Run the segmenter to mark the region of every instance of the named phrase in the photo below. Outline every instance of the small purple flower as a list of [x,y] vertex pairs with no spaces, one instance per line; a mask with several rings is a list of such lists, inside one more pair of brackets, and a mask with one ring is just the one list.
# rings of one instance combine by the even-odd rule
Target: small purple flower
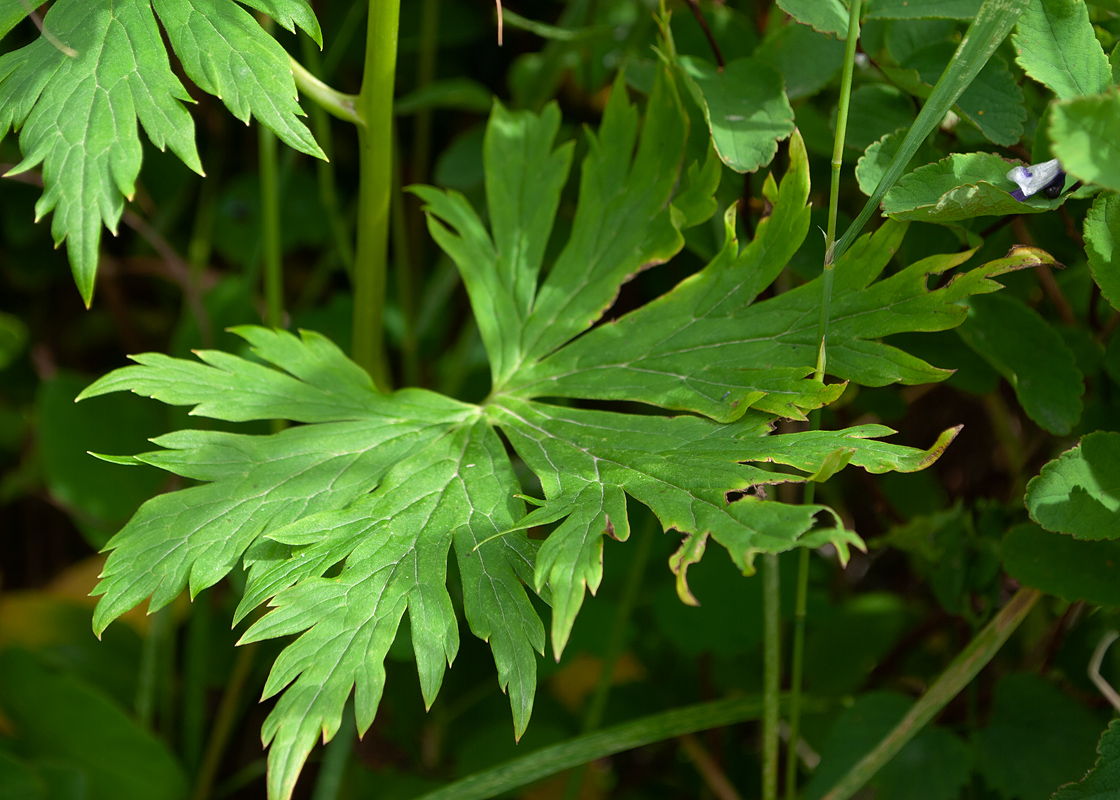
[[1020,188],[1011,192],[1011,196],[1017,201],[1022,202],[1027,198],[1041,191],[1048,198],[1053,199],[1059,196],[1064,188],[1066,175],[1057,158],[1037,164],[1028,166],[1018,166],[1007,172],[1007,179],[1017,184]]

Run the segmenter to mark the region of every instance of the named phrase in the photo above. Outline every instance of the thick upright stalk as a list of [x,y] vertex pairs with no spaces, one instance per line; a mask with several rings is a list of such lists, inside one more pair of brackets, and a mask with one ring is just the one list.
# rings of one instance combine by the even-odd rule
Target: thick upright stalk
[[780,628],[780,584],[778,555],[766,554],[762,558],[764,638],[762,776],[762,800],[777,800],[779,765],[779,720],[781,655]]
[[826,340],[829,321],[833,278],[835,236],[840,178],[856,47],[859,35],[859,18],[862,0],[852,0],[849,9],[849,23],[840,92],[834,148],[831,166],[830,204],[826,235],[826,250],[822,280],[822,296],[818,334],[819,346],[816,373],[818,380],[823,380],[826,364]]
[[390,382],[383,346],[383,329],[392,171],[393,100],[398,37],[400,0],[371,0],[368,11],[366,48],[362,87],[356,103],[356,111],[366,124],[359,127],[359,218],[354,273],[353,359],[370,373],[379,388],[386,391]]
[[879,769],[888,762],[965,687],[994,656],[1031,610],[1041,595],[1037,590],[1022,587],[1006,604],[918,700],[908,713],[878,745],[854,766],[825,796],[822,800],[847,800],[863,787]]

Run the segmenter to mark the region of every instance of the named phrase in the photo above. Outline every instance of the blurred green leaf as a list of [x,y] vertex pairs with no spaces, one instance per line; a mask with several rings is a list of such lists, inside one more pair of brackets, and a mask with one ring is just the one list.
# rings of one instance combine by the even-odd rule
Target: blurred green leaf
[[840,71],[843,63],[844,45],[840,39],[814,31],[811,27],[791,22],[780,27],[761,44],[754,55],[757,60],[770,66],[783,77],[788,98],[793,100],[814,95],[830,83]]
[[679,56],[680,73],[693,98],[704,112],[715,148],[724,164],[740,173],[753,172],[769,163],[777,152],[777,142],[788,137],[794,131],[793,112],[783,87],[782,76],[761,61],[745,58],[732,61],[721,69],[699,58]]
[[109,532],[133,514],[142,502],[153,495],[166,478],[158,471],[145,466],[130,468],[125,478],[118,468],[100,461],[88,454],[130,452],[145,448],[149,438],[165,430],[165,411],[158,406],[136,397],[124,395],[102,399],[95,403],[78,405],[73,401],[89,381],[76,376],[61,374],[40,384],[36,404],[38,446],[47,488],[55,498],[75,513],[79,522],[90,523],[83,530],[98,549],[109,539]]
[[[997,55],[988,61],[957,100],[955,107],[992,142],[1006,146],[1015,145],[1022,136],[1027,114],[1022,91],[1004,60]],[[922,85],[905,87],[920,96],[926,96],[953,56],[956,44],[945,40],[915,50],[900,64],[902,72],[887,69],[892,78],[902,78],[907,71],[916,72]],[[905,81],[899,80],[900,85],[905,85]]]
[[28,329],[21,319],[11,314],[0,312],[0,371],[4,370],[10,363],[22,353],[27,344],[29,336]]
[[977,15],[982,0],[870,0],[866,18],[871,19],[971,19]]
[[1103,719],[1038,675],[1026,673],[1005,675],[996,685],[994,704],[988,726],[975,734],[974,741],[978,770],[987,784],[1004,796],[1027,800],[1047,800],[1058,785],[1081,777],[1091,767],[1093,747],[1104,724]]
[[[970,777],[972,757],[970,749],[957,736],[942,728],[926,727],[911,741],[866,784],[877,800],[956,800]],[[837,719],[820,749],[821,761],[805,788],[804,800],[819,800],[866,753],[879,743],[909,711],[913,701],[905,696],[889,692],[873,692],[862,696]]]
[[1099,431],[1084,436],[1079,444],[1044,466],[1040,474],[1028,483],[1025,502],[1032,519],[1047,530],[1070,535],[1077,539],[1094,540],[1120,538],[1120,433]]
[[1084,235],[1086,255],[1093,276],[1103,295],[1115,309],[1120,310],[1120,195],[1115,192],[1104,192],[1096,197],[1084,220]]
[[1054,795],[1052,800],[1106,800],[1120,795],[1120,720],[1113,720],[1102,735],[1096,749],[1100,757],[1094,766],[1080,782],[1063,786]]
[[1017,54],[1016,60],[1029,76],[1050,88],[1062,100],[1096,94],[1107,90],[1112,84],[1109,63],[1094,33],[1086,3],[1081,0],[1032,0],[1018,21],[1012,42]]
[[1047,531],[1031,523],[1024,523],[1011,528],[1003,539],[1002,552],[1004,567],[1008,574],[1024,584],[1071,602],[1084,601],[1097,605],[1120,606],[1120,541],[1080,541],[1071,537]]
[[1049,133],[1052,141],[1052,149],[1066,171],[1084,182],[1098,184],[1107,188],[1120,191],[1120,146],[1116,134],[1120,127],[1120,91],[1114,89],[1104,94],[1073,99],[1057,103],[1052,109]]
[[476,81],[465,77],[456,77],[431,82],[426,86],[400,98],[393,104],[396,115],[403,116],[434,108],[448,108],[479,112],[485,112],[489,110],[493,101],[493,95],[489,89]]
[[88,800],[179,800],[187,796],[187,780],[180,765],[164,744],[136,722],[122,709],[98,691],[69,675],[55,671],[24,651],[8,649],[0,653],[0,706],[16,730],[18,750],[24,755],[53,760],[79,768],[88,780]]
[[1062,339],[1039,314],[1014,297],[1002,294],[971,298],[968,318],[957,330],[962,339],[1010,383],[1023,409],[1031,419],[1048,431],[1061,435],[1069,433],[1080,419],[1083,407],[1081,399],[1085,391],[1083,376],[1077,368],[1075,358]]
[[937,162],[917,169],[906,175],[886,194],[882,204],[883,213],[896,218],[928,222],[948,222],[966,220],[979,216],[1036,213],[1055,209],[1065,202],[1065,197],[1049,200],[1040,192],[1019,202],[1009,194],[1017,187],[1005,175],[1021,162],[1008,161],[994,153],[975,152],[964,154],[954,154]]
[[12,755],[0,750],[0,800],[44,800],[46,789],[45,783],[33,767]]
[[[868,84],[856,88],[852,93],[850,101],[848,125],[845,143],[847,147],[858,150],[865,150],[884,136],[901,128],[909,128],[915,117],[913,101],[897,87],[883,84]],[[834,109],[830,124],[835,128],[836,113]]]

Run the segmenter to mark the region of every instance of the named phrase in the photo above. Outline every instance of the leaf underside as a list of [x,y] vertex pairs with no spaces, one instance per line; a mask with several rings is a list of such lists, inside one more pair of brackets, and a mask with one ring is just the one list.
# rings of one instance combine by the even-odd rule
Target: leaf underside
[[[499,683],[509,694],[517,736],[529,721],[545,633],[525,587],[552,606],[552,651],[559,658],[588,589],[594,594],[603,576],[603,537],[629,538],[629,502],[645,504],[683,543],[672,564],[681,598],[690,603],[686,572],[714,540],[747,575],[757,554],[832,544],[842,556],[863,542],[824,506],[790,506],[762,499],[752,489],[767,484],[824,480],[849,463],[873,472],[920,470],[934,461],[957,432],[950,429],[926,451],[880,441],[894,432],[883,426],[772,435],[776,417],[797,418],[837,398],[844,385],[812,382],[820,281],[760,301],[809,231],[809,163],[799,134],[793,132],[785,178],[766,177],[763,192],[772,208],[749,243],[739,246],[728,210],[725,244],[708,265],[656,301],[613,322],[597,325],[624,282],[640,270],[671,260],[684,246],[681,228],[712,212],[715,185],[684,155],[689,123],[671,73],[659,72],[643,119],[617,83],[597,132],[588,131],[577,205],[567,241],[545,274],[545,253],[572,162],[572,145],[555,145],[561,115],[554,104],[538,115],[495,107],[485,137],[487,219],[457,193],[420,187],[433,236],[461,270],[491,364],[493,392],[477,407],[417,388],[381,395],[364,372],[319,334],[239,328],[260,362],[210,350],[189,361],[149,353],[94,383],[82,396],[129,390],[223,420],[286,419],[305,424],[265,437],[199,430],[167,434],[137,459],[200,483],[150,500],[110,542],[94,624],[97,631],[150,595],[153,611],[189,587],[192,597],[242,563],[249,575],[235,622],[266,602],[272,609],[248,628],[243,642],[297,634],[272,667],[265,694],[280,696],[265,725],[271,798],[287,798],[315,739],[335,735],[352,689],[360,732],[371,725],[385,684],[384,657],[407,611],[424,700],[430,705],[459,646],[459,625],[447,586],[447,561],[454,550],[467,626],[493,650]],[[960,299],[1000,288],[992,278],[1012,267],[1004,261],[976,267],[930,292],[926,279],[966,262],[971,253],[934,256],[882,277],[905,233],[906,223],[890,222],[855,244],[837,265],[829,364],[836,378],[874,385],[938,381],[948,374],[881,341],[894,333],[951,329],[968,314]],[[567,407],[547,398],[633,401],[650,407],[646,414]],[[527,515],[514,469],[515,457],[536,474],[544,496]],[[525,531],[553,524],[542,544]]]

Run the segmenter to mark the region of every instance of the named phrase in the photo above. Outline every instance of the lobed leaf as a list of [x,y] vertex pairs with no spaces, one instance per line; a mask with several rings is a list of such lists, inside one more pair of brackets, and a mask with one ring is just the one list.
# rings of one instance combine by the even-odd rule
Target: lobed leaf
[[[323,158],[308,129],[294,118],[301,113],[286,51],[243,9],[231,0],[134,0],[125,2],[58,0],[42,21],[52,35],[0,57],[0,139],[11,129],[19,130],[23,159],[9,174],[24,172],[42,164],[45,191],[36,205],[37,220],[53,210],[52,233],[57,246],[66,240],[75,281],[87,306],[91,303],[102,225],[115,234],[125,199],[131,199],[143,156],[137,128],[138,119],[152,143],[162,150],[168,147],[193,171],[203,172],[194,141],[194,123],[183,104],[191,98],[171,69],[156,14],[185,71],[199,87],[221,98],[237,117],[247,122],[251,113],[294,148]],[[272,15],[287,29],[298,24],[319,41],[319,27],[306,0],[254,0],[250,5]],[[10,11],[0,18],[0,36],[14,23]]]

